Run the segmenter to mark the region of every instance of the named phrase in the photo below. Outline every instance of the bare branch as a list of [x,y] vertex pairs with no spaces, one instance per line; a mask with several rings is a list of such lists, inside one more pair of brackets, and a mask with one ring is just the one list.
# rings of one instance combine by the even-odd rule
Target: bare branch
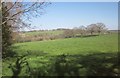
[[[14,17],[20,14],[23,14],[31,11],[35,11],[34,7],[33,9],[31,8],[37,4],[37,2],[34,2],[31,6],[25,9],[18,12],[14,14],[4,21],[3,21],[1,25],[5,24],[6,22],[10,20]],[[41,2],[39,7],[43,5],[45,2]],[[11,9],[13,7],[12,5]],[[16,4],[16,3],[15,2],[15,4]],[[38,7],[37,6],[37,8],[38,8]]]
[[10,7],[10,8],[3,13],[4,15],[9,11],[16,5],[18,0]]

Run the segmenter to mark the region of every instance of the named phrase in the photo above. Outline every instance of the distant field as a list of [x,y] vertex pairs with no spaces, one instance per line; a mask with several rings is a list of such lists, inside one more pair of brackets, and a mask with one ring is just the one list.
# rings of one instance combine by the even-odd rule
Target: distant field
[[[113,53],[117,54],[118,50],[118,35],[116,34],[106,34],[108,35],[103,35],[91,37],[79,38],[72,38],[60,39],[45,41],[39,41],[31,42],[19,43],[12,45],[16,48],[14,50],[20,55],[26,54],[28,50],[29,54],[28,59],[27,59],[30,64],[31,67],[38,67],[41,65],[40,64],[39,62],[45,62],[44,64],[48,63],[50,62],[50,58],[48,57],[51,57],[63,54],[74,55],[86,55],[94,53]],[[13,60],[15,59],[11,59],[11,61],[9,60],[3,63],[3,75],[7,75],[8,76],[12,74],[11,70],[9,69],[8,68],[9,62],[15,61]],[[39,64],[39,66],[38,66],[38,62]],[[25,72],[21,73],[24,74],[24,73]]]

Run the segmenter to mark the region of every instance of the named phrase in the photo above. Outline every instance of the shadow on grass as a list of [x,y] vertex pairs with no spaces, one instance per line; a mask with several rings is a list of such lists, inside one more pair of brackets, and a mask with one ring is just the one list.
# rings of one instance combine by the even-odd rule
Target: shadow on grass
[[[17,53],[12,49],[15,47],[8,47],[5,52],[2,52],[3,57],[2,55],[3,61],[6,59],[13,58],[14,58],[15,55],[16,57]],[[5,54],[4,55],[4,53],[5,53]]]
[[119,60],[118,55],[117,53],[99,53],[101,52],[87,55],[65,55],[65,54],[54,57],[53,58],[50,62],[51,62],[50,64],[46,64],[41,67],[34,69],[33,68],[30,72],[30,76],[120,76],[120,66],[119,68],[120,62],[117,60]]
[[86,75],[91,76],[118,76],[120,73],[119,69],[118,71],[119,68],[118,67],[120,63],[118,63],[118,55],[113,53],[97,53],[88,55],[84,56],[80,56],[82,57],[77,60],[77,62],[83,66],[83,69],[84,67],[87,71],[86,70]]
[[[120,64],[120,60],[119,62],[120,58],[118,57],[120,54],[120,53],[115,52],[113,53],[114,52],[103,53],[99,52],[95,53],[91,52],[94,54],[80,55],[69,55],[64,54],[56,56],[52,57],[54,56],[49,57],[48,55],[48,58],[46,57],[49,61],[43,63],[39,61],[43,61],[41,59],[36,62],[35,62],[37,66],[38,67],[29,67],[29,70],[24,70],[25,74],[24,72],[23,76],[26,75],[31,77],[29,78],[39,78],[41,76],[120,76],[120,69],[119,71],[120,67],[119,68]],[[21,71],[24,68],[20,65],[23,63],[24,65],[24,60],[19,60],[19,57],[18,59],[19,61],[16,60],[16,61],[15,65],[11,67],[11,69],[15,68],[14,70],[16,71],[16,65],[17,67]],[[25,63],[29,64],[29,61],[26,60]],[[34,56],[33,54],[28,54],[32,56],[32,55]],[[38,55],[36,54],[35,54],[36,56]],[[25,69],[27,68],[26,66]],[[35,65],[34,63],[33,65]],[[18,69],[17,71],[19,71]],[[20,71],[19,73],[21,73]]]

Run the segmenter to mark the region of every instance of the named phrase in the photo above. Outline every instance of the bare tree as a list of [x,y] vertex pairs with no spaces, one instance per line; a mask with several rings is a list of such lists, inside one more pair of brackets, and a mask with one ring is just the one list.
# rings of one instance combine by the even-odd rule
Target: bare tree
[[[25,21],[30,20],[32,16],[33,17],[37,17],[45,13],[45,10],[43,8],[47,6],[49,3],[47,2],[19,2],[15,1],[17,2],[4,2],[1,4],[7,7],[5,8],[7,8],[5,12],[4,11],[2,15],[5,16],[7,13],[8,11],[10,13],[9,16],[3,17],[7,19],[1,23],[3,24],[7,22],[13,23],[11,24],[15,26],[14,28],[23,28],[23,25],[28,27],[30,25],[27,25]],[[18,26],[15,25],[16,23],[17,25]]]
[[63,35],[64,33],[64,37],[69,38],[73,37],[74,35],[74,31],[71,29],[66,29],[65,31],[64,29]]
[[103,31],[106,31],[107,29],[105,25],[106,24],[100,23],[95,24],[97,25],[97,30],[99,34]]
[[84,26],[80,26],[79,29],[79,34],[81,34],[81,36],[85,35],[86,31],[86,27]]
[[89,34],[90,32],[92,36],[95,31],[96,33],[97,28],[96,24],[91,24],[87,26],[87,30]]
[[2,24],[2,41],[3,39],[2,45],[3,49],[2,49],[3,51],[1,52],[5,53],[3,54],[3,58],[5,54],[6,55],[7,51],[5,50],[10,46],[11,46],[12,39],[13,35],[12,37],[13,34],[11,34],[19,29],[26,27],[29,28],[30,26],[30,22],[28,23],[27,24],[28,20],[29,20],[34,17],[37,17],[45,13],[44,9],[43,8],[47,6],[50,3],[48,2],[43,2],[45,1],[37,2],[21,2],[15,1],[13,2],[2,2],[2,23],[0,23],[1,26]]

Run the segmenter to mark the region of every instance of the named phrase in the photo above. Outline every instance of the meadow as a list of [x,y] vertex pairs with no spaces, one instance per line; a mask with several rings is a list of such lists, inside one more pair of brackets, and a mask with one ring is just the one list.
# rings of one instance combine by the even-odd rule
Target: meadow
[[[67,62],[65,63],[69,63],[71,65],[70,68],[73,66],[74,66],[78,65],[78,61],[75,60],[80,60],[83,59],[79,57],[83,57],[84,58],[84,62],[80,63],[80,64],[76,69],[77,69],[81,68],[79,66],[83,64],[81,63],[86,63],[82,66],[91,65],[86,67],[88,68],[83,69],[85,68],[82,69],[82,74],[79,75],[86,75],[86,71],[87,71],[89,67],[93,69],[95,69],[89,66],[94,65],[93,67],[97,66],[96,67],[98,68],[97,64],[98,65],[100,65],[104,63],[103,61],[107,62],[105,63],[106,66],[106,64],[110,67],[111,63],[116,62],[115,58],[108,63],[107,63],[108,59],[110,59],[116,57],[117,57],[118,47],[118,34],[101,34],[103,35],[88,37],[84,37],[72,38],[58,39],[54,40],[38,41],[31,42],[17,43],[13,45],[14,51],[19,55],[21,55],[28,54],[27,59],[28,62],[31,69],[35,69],[39,68],[39,72],[43,72],[45,73],[40,75],[52,75],[54,74],[52,72],[52,74],[48,71],[46,70],[51,70],[50,69],[46,67],[53,66],[52,64],[55,64],[55,66],[57,66],[56,63],[54,63],[50,60],[55,60],[57,59],[53,59],[53,57],[59,57],[62,59],[66,57],[67,58]],[[3,75],[7,76],[11,76],[12,74],[11,69],[8,68],[10,63],[14,62],[16,58],[12,58],[4,62],[3,63]],[[24,69],[25,71],[25,68],[21,71],[24,71],[19,75],[26,75]],[[53,71],[57,73],[64,72],[60,69],[57,69],[60,71],[55,71],[55,70]],[[59,62],[62,62],[58,59],[56,60]],[[58,75],[62,75],[64,74],[56,74]],[[75,57],[73,59],[72,55],[73,56]],[[106,72],[104,69],[103,72]],[[73,67],[74,70],[75,68],[75,67]],[[69,56],[70,56],[72,57],[68,57]],[[107,59],[106,61],[104,60]],[[68,61],[71,60],[73,61]],[[70,70],[73,71],[72,69]],[[58,66],[57,68],[59,68]],[[63,70],[65,70],[64,68]],[[96,69],[98,70],[100,69]],[[109,72],[108,74],[110,74]],[[100,73],[99,75],[101,75]],[[88,60],[85,60],[86,59]],[[47,66],[48,65],[50,66]],[[81,71],[80,72],[81,74]]]
[[112,34],[108,35],[103,35],[92,37],[76,38],[72,38],[60,39],[54,40],[38,41],[32,42],[20,43],[13,45],[20,48],[18,49],[16,49],[18,53],[23,53],[24,55],[24,51],[30,51],[34,52],[34,54],[38,52],[38,55],[42,50],[42,52],[47,53],[49,54],[47,55],[52,55],[67,54],[81,54],[79,53],[85,54],[89,52],[99,51],[102,52],[109,52],[109,51],[113,52],[117,52],[118,50],[118,41],[117,34]]

